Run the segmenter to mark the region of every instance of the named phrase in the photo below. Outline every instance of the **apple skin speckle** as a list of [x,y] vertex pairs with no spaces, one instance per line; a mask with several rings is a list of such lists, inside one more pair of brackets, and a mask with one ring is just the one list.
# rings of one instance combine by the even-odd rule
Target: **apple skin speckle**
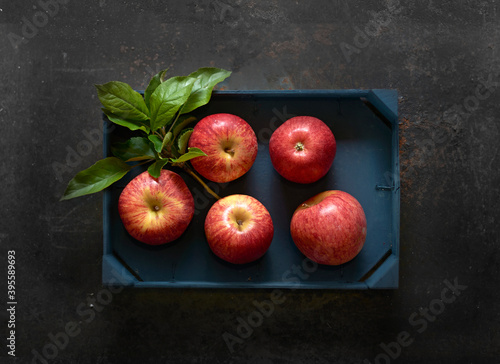
[[351,261],[361,250],[365,242],[367,234],[367,223],[364,211],[360,203],[351,195],[345,192],[337,190],[323,192],[309,199],[299,206],[293,214],[290,229],[293,241],[299,250],[307,257],[318,264],[333,265],[339,265]]
[[269,144],[269,152],[272,164],[277,172],[284,178],[293,182],[305,184],[315,182],[327,174],[331,167],[336,154],[336,141],[333,133],[328,126],[321,120],[317,118],[309,116],[297,116],[287,120],[273,132]]
[[270,247],[274,233],[274,227],[270,214],[263,204],[253,197],[239,194],[235,194],[223,198],[219,200],[212,206],[207,215],[204,226],[206,238],[209,245],[214,254],[225,261],[235,264],[243,264],[252,262],[262,257]]
[[223,113],[206,116],[197,123],[189,140],[189,147],[197,147],[208,155],[192,159],[191,163],[194,169],[201,175],[207,179],[219,183],[223,183],[232,181],[240,177],[249,171],[256,159],[258,150],[258,145],[255,133],[249,124],[244,120],[236,115]]
[[146,171],[142,173],[129,182],[120,195],[118,205],[119,214],[125,228],[129,234],[137,240],[150,245],[158,245],[171,242],[180,237],[187,228],[194,214],[194,200],[190,191],[182,178],[173,171],[162,169],[159,179],[154,178]]

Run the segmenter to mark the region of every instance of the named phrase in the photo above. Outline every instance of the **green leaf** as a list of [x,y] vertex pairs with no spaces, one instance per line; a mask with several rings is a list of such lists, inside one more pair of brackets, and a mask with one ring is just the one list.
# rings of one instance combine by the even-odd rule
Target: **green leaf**
[[178,119],[176,121],[172,129],[174,138],[188,125],[193,122],[196,121],[196,118],[190,115],[180,115]]
[[186,128],[180,132],[179,136],[177,140],[177,146],[180,153],[180,154],[184,154],[186,150],[186,148],[188,144],[189,139],[193,131],[193,128]]
[[144,99],[147,106],[149,107],[150,103],[150,96],[163,81],[163,79],[168,69],[165,69],[156,74],[150,81],[149,84],[144,93]]
[[148,171],[151,176],[155,178],[159,178],[163,166],[169,162],[169,159],[167,158],[163,159],[160,159],[158,160],[148,167]]
[[159,128],[167,125],[172,122],[173,118],[179,109],[186,101],[190,95],[194,80],[193,78],[179,76],[181,77],[173,77],[160,84],[151,95],[150,99],[151,121],[151,130],[155,131]]
[[105,114],[110,121],[118,125],[126,127],[133,131],[137,130],[141,130],[145,132],[145,133],[149,133],[150,129],[148,125],[142,121],[130,120],[126,120],[121,118],[116,115],[115,115],[110,111],[104,108],[102,108],[103,113]]
[[161,152],[163,148],[163,144],[162,146],[163,141],[156,135],[149,135],[148,138],[153,144],[154,146],[154,148],[157,153],[161,153]]
[[109,157],[95,163],[94,165],[76,174],[76,175],[69,183],[61,200],[68,200],[77,197],[98,192],[104,189],[123,177],[132,167],[116,157]]
[[168,143],[169,144],[171,142],[173,137],[172,132],[169,131],[165,136],[162,143],[161,147],[162,151]]
[[175,159],[171,159],[172,163],[179,163],[187,161],[194,158],[208,155],[198,148],[192,148],[188,148],[188,152],[181,155],[179,158]]
[[113,155],[117,157],[126,162],[131,161],[137,161],[142,160],[155,159],[155,155],[151,147],[151,145],[148,139],[144,137],[133,137],[128,140],[124,142],[120,143],[115,143],[111,148]]
[[174,159],[180,157],[181,154],[178,149],[177,144],[178,143],[171,143],[170,146],[171,153],[174,158]]
[[142,96],[131,88],[128,84],[118,81],[112,81],[102,85],[94,85],[96,86],[99,99],[105,108],[118,117],[127,120],[133,120],[144,121],[149,119],[149,111]]
[[188,113],[195,109],[208,103],[211,97],[212,91],[215,85],[230,76],[232,72],[217,68],[201,68],[187,76],[197,79],[195,80],[190,96],[181,110],[181,114]]

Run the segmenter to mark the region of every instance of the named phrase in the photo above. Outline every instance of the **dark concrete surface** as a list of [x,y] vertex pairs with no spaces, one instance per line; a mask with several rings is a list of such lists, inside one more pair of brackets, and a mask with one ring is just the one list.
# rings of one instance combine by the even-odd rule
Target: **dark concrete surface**
[[[125,1],[29,1],[3,1],[0,5],[0,89],[1,151],[0,168],[2,216],[0,220],[1,363],[428,363],[500,363],[500,242],[498,237],[500,181],[499,167],[500,27],[498,1],[313,1]],[[92,84],[116,80],[127,82],[137,89],[144,88],[151,75],[168,66],[172,75],[187,74],[202,66],[216,66],[234,71],[224,86],[229,89],[300,89],[397,88],[400,98],[401,221],[400,288],[392,291],[288,291],[284,302],[256,328],[230,350],[224,339],[225,332],[236,336],[240,322],[255,310],[254,302],[269,299],[270,290],[126,289],[112,296],[112,303],[88,307],[101,291],[102,221],[102,194],[58,202],[70,177],[102,157],[100,140],[80,157],[70,156],[69,150],[100,128],[100,106]],[[16,253],[16,358],[8,356],[7,251]],[[446,283],[459,286],[453,296]],[[65,328],[73,335],[65,341]],[[399,339],[406,347],[393,344]],[[59,340],[59,348],[49,343]]]

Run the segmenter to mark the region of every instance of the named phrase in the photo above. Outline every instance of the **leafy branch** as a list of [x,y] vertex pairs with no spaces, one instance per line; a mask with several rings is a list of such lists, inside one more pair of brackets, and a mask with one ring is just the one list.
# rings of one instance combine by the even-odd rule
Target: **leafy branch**
[[188,141],[193,129],[188,127],[195,119],[190,112],[208,103],[215,85],[230,76],[231,72],[216,68],[201,68],[187,76],[176,76],[165,80],[166,70],[161,71],[150,80],[143,96],[124,82],[112,81],[102,85],[95,85],[100,102],[103,106],[102,110],[109,121],[140,134],[134,136],[123,142],[114,144],[111,148],[113,156],[102,159],[90,167],[76,174],[69,184],[61,199],[66,200],[101,191],[123,177],[134,167],[150,163],[148,171],[152,177],[158,178],[163,168],[168,164],[181,168],[203,185],[214,197],[219,198],[187,164],[190,159],[207,155],[198,148],[187,148]]

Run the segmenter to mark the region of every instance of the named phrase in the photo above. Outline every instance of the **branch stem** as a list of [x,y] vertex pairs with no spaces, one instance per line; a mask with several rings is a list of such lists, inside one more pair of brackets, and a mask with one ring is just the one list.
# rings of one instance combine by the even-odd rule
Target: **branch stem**
[[222,198],[216,194],[198,175],[185,164],[182,164],[181,168],[185,171],[201,184],[206,190],[206,191],[218,200]]
[[146,160],[145,160],[139,163],[132,166],[132,168],[134,168],[144,164],[148,163],[152,161],[154,161],[154,159],[148,159]]

